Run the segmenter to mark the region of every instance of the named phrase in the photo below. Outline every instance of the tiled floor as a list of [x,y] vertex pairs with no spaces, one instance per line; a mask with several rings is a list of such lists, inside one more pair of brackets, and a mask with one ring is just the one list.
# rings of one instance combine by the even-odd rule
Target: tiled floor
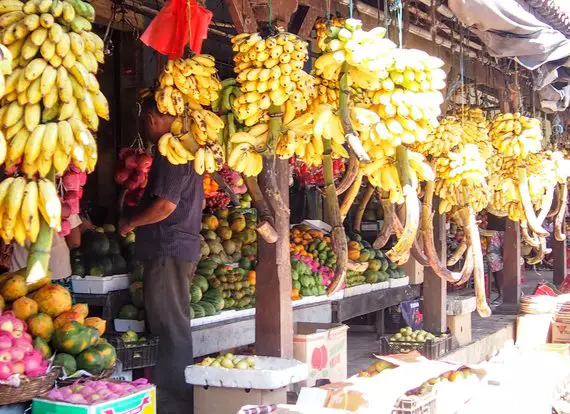
[[[353,375],[365,369],[371,362],[373,358],[373,352],[380,352],[380,341],[376,340],[376,333],[352,332],[349,329],[348,340],[348,376]],[[512,325],[515,319],[515,316],[494,315],[488,319],[481,318],[474,312],[472,322],[472,334],[473,342],[479,341]],[[525,283],[522,287],[523,294],[531,294],[539,280],[552,280],[552,272],[548,271],[544,271],[536,272],[531,270],[527,270]],[[492,297],[496,298],[496,292]]]

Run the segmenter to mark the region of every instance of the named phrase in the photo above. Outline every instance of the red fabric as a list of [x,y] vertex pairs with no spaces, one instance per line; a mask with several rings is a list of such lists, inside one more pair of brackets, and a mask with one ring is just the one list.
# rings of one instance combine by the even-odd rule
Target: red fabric
[[150,24],[141,37],[142,42],[162,54],[166,55],[171,59],[175,59],[181,57],[184,52],[185,45],[190,44],[191,49],[196,53],[200,53],[203,41],[207,36],[207,30],[212,17],[212,12],[198,5],[195,0],[191,0],[191,38],[189,43],[188,38],[188,9],[186,0],[169,0]]

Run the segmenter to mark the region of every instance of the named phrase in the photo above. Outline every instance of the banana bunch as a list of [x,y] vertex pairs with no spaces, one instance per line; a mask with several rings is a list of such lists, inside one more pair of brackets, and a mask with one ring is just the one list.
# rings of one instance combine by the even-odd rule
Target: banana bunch
[[485,160],[489,160],[494,150],[490,141],[488,133],[489,133],[488,127],[489,123],[485,120],[485,122],[478,122],[471,119],[465,119],[461,121],[462,123],[462,135],[461,140],[462,144],[473,144],[477,145],[481,157]]
[[388,76],[387,70],[393,63],[393,50],[397,47],[394,43],[384,37],[386,30],[380,27],[367,31],[362,30],[362,21],[355,19],[346,19],[341,26],[336,25],[340,22],[328,24],[326,29],[318,29],[318,45],[323,53],[314,63],[316,74],[328,80],[334,80],[339,78],[342,65],[346,62],[350,66],[349,81],[358,86],[368,90],[377,90],[381,81]]
[[189,118],[189,125],[191,134],[199,146],[204,146],[218,143],[221,131],[224,129],[224,123],[220,117],[211,111],[201,109],[190,111]]
[[50,227],[59,231],[61,220],[61,203],[54,183],[46,179],[28,180],[23,177],[9,177],[0,182],[0,210],[1,224],[0,235],[6,244],[14,240],[22,247],[27,239],[33,243],[37,240],[40,228],[40,214]]
[[12,68],[13,60],[12,55],[10,51],[7,47],[0,43],[0,98],[5,94],[5,80],[6,82],[5,76],[12,73]]
[[20,163],[20,171],[30,179],[37,174],[41,177],[45,177],[53,166],[57,175],[62,175],[72,161],[80,169],[89,173],[94,171],[98,156],[96,140],[84,123],[76,118],[62,121],[38,124],[31,132],[24,126],[15,132],[11,128],[7,128],[5,132],[8,143],[6,159],[6,167],[9,168]]
[[236,79],[243,94],[237,97],[234,102],[237,118],[249,127],[264,119],[270,106],[274,105],[281,106],[290,98],[299,111],[305,110],[316,93],[314,78],[302,70],[304,63],[308,58],[307,43],[295,35],[285,32],[281,32],[263,39],[260,33],[245,33],[239,34],[232,39],[235,67]]
[[160,153],[173,165],[184,165],[193,160],[194,170],[202,176],[204,172],[213,173],[222,169],[224,162],[224,153],[221,145],[217,142],[209,143],[203,146],[199,145],[197,141],[191,132],[182,133],[177,135],[171,132],[163,135],[159,140],[157,146]]
[[[370,163],[361,165],[360,167],[364,175],[367,175],[369,181],[373,186],[389,193],[389,198],[391,203],[402,204],[405,200],[395,157],[386,157],[375,159]],[[410,176],[413,188],[417,189],[419,185],[419,181],[433,181],[435,177],[432,168],[426,161],[424,156],[414,151],[407,150],[410,168],[408,169]]]
[[[228,166],[232,169],[242,174],[247,177],[254,177],[259,175],[263,168],[263,157],[256,149],[255,145],[245,141],[259,142],[258,138],[246,132],[238,132],[239,136],[237,138],[234,134],[232,138],[235,144],[228,157]],[[243,142],[236,143],[242,140]]]
[[323,51],[327,49],[327,44],[332,38],[332,33],[343,28],[345,25],[345,18],[337,16],[334,16],[329,19],[323,18],[318,18],[315,23],[314,27],[316,35],[317,43],[318,48]]
[[488,130],[490,126],[490,123],[486,117],[483,109],[478,107],[473,107],[465,106],[457,111],[456,117],[461,118],[459,119],[471,121],[476,123],[478,127],[484,128]]
[[491,124],[490,129],[489,136],[494,147],[502,154],[508,157],[512,156],[521,158],[523,161],[529,154],[539,152],[541,149],[542,137],[543,139],[540,120],[523,116],[519,113],[505,113],[497,116]]
[[414,149],[423,154],[438,157],[443,155],[444,156],[455,149],[462,141],[463,129],[460,121],[458,118],[451,116],[447,116],[441,120],[440,125],[436,127],[433,131],[429,133],[424,141],[415,142]]
[[490,190],[486,178],[488,174],[485,161],[480,155],[476,144],[466,144],[458,151],[450,151],[445,154],[440,155],[436,160],[436,183],[435,192],[441,200],[439,207],[440,215],[450,211],[455,207],[462,207],[468,205],[478,212],[485,208],[488,205],[490,197]]
[[222,85],[217,76],[214,56],[202,54],[192,56],[188,58],[181,58],[167,62],[159,78],[159,86],[155,94],[155,99],[160,112],[174,116],[183,115],[186,105],[193,110],[200,109],[204,106],[209,106],[219,98]]
[[[311,73],[315,79],[316,87],[316,95],[313,100],[312,106],[315,107],[322,104],[326,104],[331,105],[334,109],[338,109],[340,92],[339,84],[338,80],[328,80],[316,75],[314,69]],[[371,105],[371,100],[367,92],[357,87],[350,86],[349,89],[351,102],[365,107]]]

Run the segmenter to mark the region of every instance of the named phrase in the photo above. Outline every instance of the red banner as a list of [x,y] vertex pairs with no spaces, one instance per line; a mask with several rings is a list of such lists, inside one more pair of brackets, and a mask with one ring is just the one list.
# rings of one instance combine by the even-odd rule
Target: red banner
[[184,52],[184,47],[189,44],[190,48],[196,53],[200,53],[203,41],[207,36],[207,30],[212,18],[212,12],[198,5],[195,0],[191,0],[190,16],[188,12],[188,4],[186,0],[169,0],[150,24],[141,37],[142,42],[162,54],[166,55],[171,59],[175,59],[181,57]]

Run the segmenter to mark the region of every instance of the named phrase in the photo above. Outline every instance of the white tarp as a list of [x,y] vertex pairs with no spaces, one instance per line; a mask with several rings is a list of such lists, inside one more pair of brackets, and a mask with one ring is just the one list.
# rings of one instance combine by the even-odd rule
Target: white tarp
[[448,0],[449,7],[462,23],[468,26],[485,44],[490,54],[495,57],[508,57],[515,58],[522,66],[535,71],[535,87],[538,91],[541,102],[541,108],[546,111],[564,111],[570,103],[570,40],[563,34],[537,18],[530,7],[521,0]]

